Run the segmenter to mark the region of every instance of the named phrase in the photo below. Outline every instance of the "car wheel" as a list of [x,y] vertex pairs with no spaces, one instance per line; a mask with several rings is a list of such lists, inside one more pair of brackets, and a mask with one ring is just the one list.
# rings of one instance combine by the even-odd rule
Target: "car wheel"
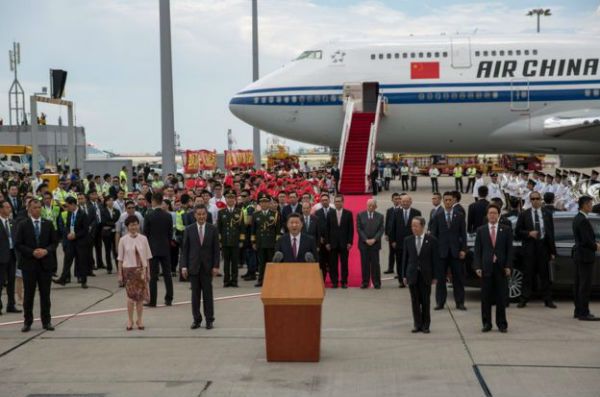
[[512,301],[516,301],[521,297],[523,284],[523,273],[521,270],[514,268],[512,272],[511,276],[508,281],[509,295],[509,299]]

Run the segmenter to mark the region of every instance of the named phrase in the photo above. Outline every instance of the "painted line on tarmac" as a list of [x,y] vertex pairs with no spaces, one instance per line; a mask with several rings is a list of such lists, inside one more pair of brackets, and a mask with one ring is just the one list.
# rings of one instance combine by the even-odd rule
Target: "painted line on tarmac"
[[[88,312],[74,313],[55,316],[51,317],[54,320],[72,317],[72,318],[89,316],[114,313],[127,311],[127,307],[122,307],[120,308],[111,309],[92,311]],[[248,297],[260,295],[258,291],[257,293],[254,293],[235,295],[215,298],[214,300],[217,301],[235,299]],[[18,320],[20,321],[15,321],[0,323],[0,326],[6,326],[10,325],[23,324],[23,320]],[[185,305],[191,303],[191,301],[184,301],[180,302],[173,303],[173,306]],[[157,308],[164,307],[167,305],[157,305]],[[39,321],[41,318],[37,318],[33,321]]]

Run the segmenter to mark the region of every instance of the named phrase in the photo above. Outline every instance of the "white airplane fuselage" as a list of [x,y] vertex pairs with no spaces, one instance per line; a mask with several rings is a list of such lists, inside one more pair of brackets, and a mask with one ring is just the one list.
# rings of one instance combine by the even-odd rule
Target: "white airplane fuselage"
[[376,147],[378,151],[422,153],[483,153],[524,152],[599,155],[600,150],[598,129],[577,129],[563,133],[551,133],[547,127],[548,120],[592,119],[600,115],[600,39],[588,36],[536,36],[495,37],[463,36],[422,39],[411,37],[402,42],[392,44],[336,43],[317,47],[305,53],[303,58],[293,61],[253,83],[231,98],[230,109],[240,119],[260,129],[285,137],[309,143],[334,147],[339,146],[344,116],[342,92],[346,83],[379,82],[379,92],[387,102],[387,114],[381,118]]

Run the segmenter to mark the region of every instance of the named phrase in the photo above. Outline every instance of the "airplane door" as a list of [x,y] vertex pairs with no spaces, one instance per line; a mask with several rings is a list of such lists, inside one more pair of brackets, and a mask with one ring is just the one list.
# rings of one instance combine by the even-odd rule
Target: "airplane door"
[[471,52],[470,37],[456,37],[451,39],[451,44],[452,50],[451,49],[452,68],[469,68],[472,66],[471,57]]
[[529,82],[527,78],[517,78],[511,80],[511,111],[529,111],[530,107]]
[[376,112],[377,101],[379,94],[379,82],[362,82],[363,98],[363,112]]

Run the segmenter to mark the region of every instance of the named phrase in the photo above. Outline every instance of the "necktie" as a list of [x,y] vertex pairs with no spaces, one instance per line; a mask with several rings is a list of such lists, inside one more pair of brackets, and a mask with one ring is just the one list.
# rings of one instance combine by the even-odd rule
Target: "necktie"
[[337,220],[339,226],[341,223],[341,211],[336,211],[337,215]]
[[491,227],[491,232],[490,236],[492,243],[492,245],[495,249],[496,239],[496,227],[497,226],[493,225]]
[[407,225],[408,225],[408,219],[409,217],[408,210],[405,209],[404,212],[404,224]]
[[203,237],[204,239],[203,231],[203,227],[201,226],[199,226],[199,237],[200,245],[203,245]]
[[373,216],[373,215],[370,211],[368,214],[368,219],[371,220],[372,220]]
[[419,256],[422,246],[422,238],[421,236],[417,236],[417,253]]
[[4,223],[6,233],[7,233],[9,241],[9,248],[12,249],[13,249],[13,242],[10,228],[10,224],[8,220],[5,220],[5,225]]
[[310,221],[310,217],[306,216],[308,217],[305,217],[305,221],[306,229],[307,230],[309,229]]
[[451,226],[451,215],[450,211],[446,211],[446,220],[448,228],[452,227]]
[[34,224],[35,227],[34,228],[35,233],[36,241],[39,241],[40,234],[41,232],[40,228],[40,224],[39,220],[36,220]]
[[537,239],[538,238],[539,240],[542,236],[541,235],[541,227],[539,215],[539,210],[534,210],[534,215],[535,229],[538,233]]
[[292,241],[292,245],[293,255],[295,259],[297,256],[297,241],[296,237],[293,237]]

